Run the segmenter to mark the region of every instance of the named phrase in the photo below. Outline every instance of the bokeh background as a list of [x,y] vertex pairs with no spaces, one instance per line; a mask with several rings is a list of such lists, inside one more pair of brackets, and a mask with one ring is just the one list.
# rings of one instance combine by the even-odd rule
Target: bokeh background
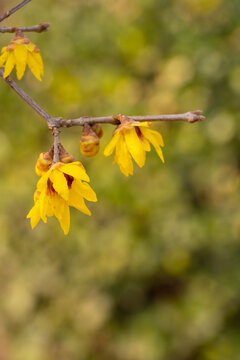
[[[47,33],[28,35],[40,47],[45,65],[45,76],[41,84],[28,71],[19,85],[51,114],[68,118],[84,115],[100,116],[121,113],[132,115],[178,113],[201,108],[208,119],[201,123],[160,123],[153,126],[163,133],[165,141],[164,152],[166,163],[162,164],[154,151],[148,154],[146,166],[142,169],[135,166],[134,176],[125,178],[110,158],[104,158],[103,149],[110,139],[113,127],[106,124],[100,152],[94,159],[82,158],[79,151],[80,128],[65,129],[62,133],[62,142],[66,149],[83,162],[91,178],[91,185],[98,194],[99,202],[88,204],[94,215],[90,217],[71,209],[71,228],[68,236],[64,236],[55,218],[50,218],[47,224],[40,223],[32,232],[26,215],[33,204],[33,192],[38,178],[33,171],[39,152],[47,151],[52,144],[52,139],[44,122],[2,80],[0,84],[0,306],[0,360],[240,360],[240,354],[240,107],[240,0],[57,0],[33,1],[0,25],[26,26],[48,21],[52,25]],[[14,6],[16,1],[0,0],[0,13]],[[5,45],[12,39],[12,34],[1,34],[0,47]]]

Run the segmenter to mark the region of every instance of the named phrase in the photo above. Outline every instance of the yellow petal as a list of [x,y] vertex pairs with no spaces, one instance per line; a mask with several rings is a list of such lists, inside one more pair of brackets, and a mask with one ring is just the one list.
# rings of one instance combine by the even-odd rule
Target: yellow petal
[[16,65],[16,70],[17,78],[20,80],[23,76],[26,68],[27,60],[27,49],[25,45],[19,45],[15,47],[14,52],[15,59]]
[[72,184],[70,192],[72,191],[72,189],[76,192],[82,197],[89,201],[95,202],[97,201],[97,197],[95,193],[88,183],[84,183],[79,180],[75,179]]
[[40,214],[42,220],[46,223],[47,221],[46,215],[47,213],[49,198],[46,194],[46,191],[43,191],[40,196],[39,199]]
[[146,158],[146,154],[144,150],[143,146],[135,130],[135,128],[131,128],[133,129],[127,130],[124,134],[125,140],[129,151],[133,158],[140,167],[143,167],[145,163]]
[[27,58],[27,63],[31,71],[36,78],[40,81],[42,81],[41,76],[41,68],[39,64],[34,57],[32,53],[28,51]]
[[58,168],[60,171],[77,179],[80,179],[89,182],[90,180],[85,170],[81,165],[81,163],[77,162],[72,162],[74,163],[65,164]]
[[68,200],[69,195],[69,191],[66,178],[65,177],[62,172],[58,171],[58,169],[54,169],[50,174],[50,176],[49,177],[53,184],[53,187],[58,194],[65,200]]
[[15,58],[13,53],[12,51],[10,52],[9,53],[6,61],[4,73],[4,78],[5,78],[10,75],[10,74],[14,67],[15,63]]
[[7,59],[8,57],[8,52],[4,52],[0,57],[0,66],[1,68]]
[[42,191],[47,188],[47,182],[52,171],[52,169],[49,170],[43,175],[42,176],[39,180],[37,184],[37,189],[41,191]]
[[137,127],[135,126],[140,127],[149,127],[150,125],[150,123],[146,121],[144,122],[135,121],[131,124],[133,127]]
[[148,133],[149,131],[156,139],[159,145],[162,147],[164,146],[164,143],[162,135],[157,131],[156,130],[152,130],[148,129]]
[[156,151],[163,163],[165,162],[164,159],[162,151],[159,145],[158,141],[155,136],[155,134],[152,134],[152,131],[148,129],[143,129],[145,128],[141,129],[141,130],[144,136],[145,137],[151,142],[154,147]]
[[64,208],[66,201],[59,196],[58,194],[53,194],[55,195],[51,197],[51,207],[52,213],[56,216],[60,223],[60,221],[63,215]]
[[69,205],[74,207],[85,214],[90,216],[91,214],[90,210],[87,207],[82,196],[80,196],[78,192],[73,189],[71,189],[69,196],[69,202],[68,200]]
[[50,217],[54,216],[54,212],[52,208],[52,201],[49,201],[48,204],[46,214],[49,218]]
[[129,174],[133,175],[133,163],[123,136],[122,134],[116,146],[115,158],[114,156],[115,162],[117,162],[118,163],[120,170],[125,176],[128,176]]
[[145,151],[150,151],[151,149],[151,147],[149,142],[144,136],[139,140],[141,140],[143,148]]
[[42,58],[40,52],[33,51],[32,54],[34,58],[38,64],[39,65],[40,73],[42,76],[44,73],[44,67]]
[[65,202],[63,206],[62,217],[58,219],[61,227],[65,235],[67,235],[69,231],[70,225],[70,214],[69,207],[66,202]]
[[116,131],[113,136],[111,140],[107,146],[106,147],[104,151],[104,156],[108,157],[109,156],[111,155],[113,151],[116,146],[116,145],[119,140],[120,135],[120,131]]
[[2,48],[1,51],[2,54],[6,52],[7,48],[6,46]]
[[27,218],[30,218],[31,220],[31,225],[32,229],[37,225],[40,219],[40,214],[39,203],[37,202],[29,212],[27,216]]

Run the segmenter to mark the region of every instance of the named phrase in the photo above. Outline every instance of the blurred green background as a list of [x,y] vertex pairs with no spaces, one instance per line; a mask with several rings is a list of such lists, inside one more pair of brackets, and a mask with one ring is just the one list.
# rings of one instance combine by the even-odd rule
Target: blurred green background
[[[240,5],[239,0],[44,0],[32,2],[0,25],[5,26],[26,26],[48,21],[52,25],[47,33],[29,35],[29,39],[40,47],[45,65],[45,75],[42,83],[38,82],[28,70],[19,85],[52,115],[73,118],[82,115],[100,116],[121,113],[132,115],[177,113],[201,108],[208,119],[202,123],[160,123],[153,126],[163,133],[165,141],[164,152],[166,163],[162,164],[154,151],[148,154],[146,166],[140,170],[136,165],[133,177],[125,178],[110,158],[104,158],[103,149],[110,139],[113,127],[106,124],[100,152],[94,159],[82,158],[79,151],[80,128],[62,130],[62,142],[66,149],[84,164],[91,178],[91,185],[98,195],[99,203],[88,203],[93,215],[89,218],[75,209],[71,209],[71,228],[68,237],[64,236],[55,218],[50,218],[47,224],[40,223],[34,231],[25,217],[33,203],[33,194],[38,177],[33,171],[39,152],[47,151],[52,144],[52,139],[44,122],[4,82],[0,81],[0,167],[0,360],[240,360],[240,138]],[[17,1],[0,0],[0,13],[16,5]],[[1,33],[0,46],[6,45],[13,36]]]

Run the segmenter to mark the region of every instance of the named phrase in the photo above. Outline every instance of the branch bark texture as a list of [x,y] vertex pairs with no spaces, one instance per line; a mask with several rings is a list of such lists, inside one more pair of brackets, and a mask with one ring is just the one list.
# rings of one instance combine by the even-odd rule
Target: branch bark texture
[[[54,128],[68,127],[77,126],[84,126],[84,124],[92,125],[98,123],[107,124],[105,123],[118,125],[120,123],[119,118],[118,120],[119,115],[108,116],[102,117],[81,117],[74,119],[64,119],[60,117],[54,117],[50,115],[44,110],[27,94],[17,85],[17,83],[8,77],[4,79],[3,76],[4,71],[0,67],[0,75],[11,88],[36,112],[46,121],[49,128],[51,130]],[[152,122],[161,121],[184,121],[192,123],[204,120],[205,118],[202,114],[202,110],[198,110],[194,111],[190,111],[182,114],[164,115],[157,115],[135,116],[128,116],[133,120],[141,122],[148,121]]]
[[1,16],[0,17],[0,22],[1,22],[14,13],[20,9],[32,0],[24,0],[17,5],[5,13]]
[[37,32],[39,33],[47,31],[50,24],[48,23],[42,23],[40,24],[28,27],[4,27],[0,28],[0,33],[13,33],[17,31],[26,32]]

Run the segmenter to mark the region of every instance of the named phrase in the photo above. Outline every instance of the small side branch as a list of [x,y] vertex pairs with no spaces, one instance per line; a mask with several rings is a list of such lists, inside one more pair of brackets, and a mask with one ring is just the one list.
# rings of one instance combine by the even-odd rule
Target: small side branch
[[17,85],[15,81],[11,80],[9,77],[5,78],[3,76],[4,72],[2,68],[0,68],[0,77],[2,77],[9,86],[30,106],[46,121],[49,128],[52,129],[56,124],[55,118],[52,117],[44,110],[28,95]]
[[0,33],[13,33],[17,31],[26,32],[39,32],[37,33],[45,32],[47,31],[50,25],[49,23],[42,23],[40,24],[28,27],[4,27],[0,28]]
[[10,10],[5,13],[1,16],[0,17],[0,22],[1,22],[14,13],[24,6],[32,0],[24,0]]
[[54,146],[54,151],[53,162],[56,163],[59,161],[59,152],[60,148],[59,150],[60,138],[60,132],[59,128],[55,127],[54,129],[53,127],[52,133],[54,137],[54,143],[53,148]]
[[[204,120],[206,118],[201,114],[203,113],[200,109],[195,111],[190,111],[182,114],[166,115],[158,115],[136,116],[128,116],[130,119],[141,122],[150,121],[150,122],[163,121],[184,121],[192,123]],[[82,117],[75,119],[64,120],[64,119],[60,120],[60,126],[63,127],[82,126],[86,123],[92,125],[97,123],[101,123],[119,124],[120,122],[118,119],[119,115],[113,115],[115,116],[97,117]]]
[[[117,115],[101,117],[80,117],[76,119],[69,119],[67,120],[60,117],[53,117],[44,110],[28,95],[17,85],[15,81],[11,80],[10,77],[4,78],[3,76],[4,72],[2,68],[0,68],[0,75],[5,81],[28,105],[32,107],[34,111],[38,113],[46,122],[50,130],[54,131],[59,133],[59,128],[63,127],[82,126],[86,124],[92,125],[97,123],[118,125],[120,123],[119,118],[122,115]],[[163,121],[185,121],[189,123],[193,123],[204,120],[206,118],[202,114],[202,110],[197,110],[191,111],[181,114],[159,115],[135,116],[129,116],[130,119],[141,122],[150,121],[150,122]]]

